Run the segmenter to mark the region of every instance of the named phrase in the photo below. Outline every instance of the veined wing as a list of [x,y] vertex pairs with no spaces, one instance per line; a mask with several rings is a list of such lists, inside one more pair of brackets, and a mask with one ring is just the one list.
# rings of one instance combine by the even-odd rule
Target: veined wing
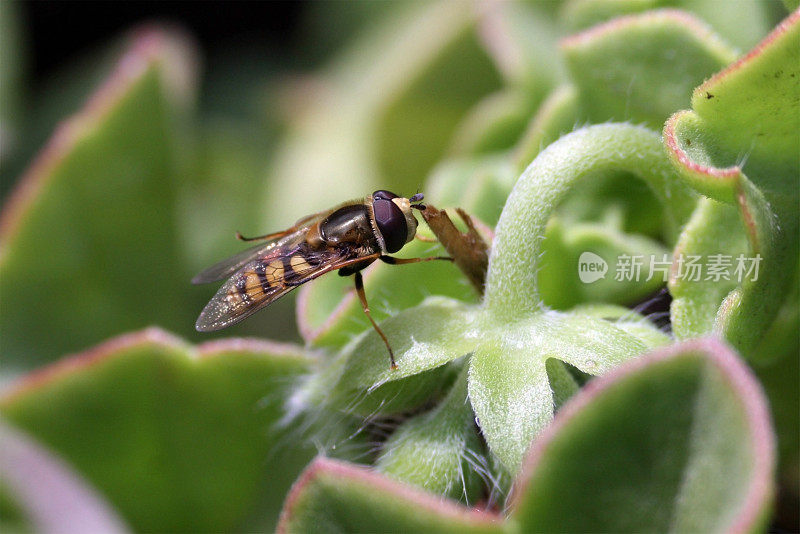
[[198,331],[213,331],[225,328],[241,321],[300,285],[321,275],[338,269],[359,259],[359,255],[352,250],[330,248],[322,250],[311,249],[303,240],[284,247],[268,249],[266,253],[248,261],[222,286],[202,311],[195,325]]
[[329,212],[325,211],[300,219],[297,224],[284,232],[274,239],[270,239],[224,260],[206,269],[194,277],[191,282],[195,284],[209,283],[227,278],[247,264],[251,260],[268,255],[274,250],[286,249],[301,241],[309,227]]
[[213,282],[227,278],[255,258],[266,255],[273,249],[277,247],[281,239],[262,243],[231,256],[204,270],[191,280],[191,284],[201,284]]

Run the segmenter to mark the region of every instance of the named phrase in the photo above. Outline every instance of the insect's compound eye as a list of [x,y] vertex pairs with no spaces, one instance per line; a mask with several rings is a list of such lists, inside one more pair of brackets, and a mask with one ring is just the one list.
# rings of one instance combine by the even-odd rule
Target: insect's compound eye
[[373,196],[373,206],[375,221],[380,232],[384,240],[387,252],[393,253],[399,251],[406,242],[408,233],[408,228],[405,216],[402,211],[395,203],[390,200]]
[[374,192],[372,196],[374,201],[380,199],[386,200],[391,200],[399,196],[389,191],[383,190],[379,190]]

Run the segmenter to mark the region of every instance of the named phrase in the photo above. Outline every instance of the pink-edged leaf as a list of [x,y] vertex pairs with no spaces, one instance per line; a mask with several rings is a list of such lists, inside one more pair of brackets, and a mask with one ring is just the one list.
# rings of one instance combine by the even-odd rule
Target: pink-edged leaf
[[[799,9],[785,19],[754,49],[695,89],[692,98],[692,111],[677,112],[665,124],[663,136],[667,152],[679,174],[689,185],[715,202],[705,202],[681,235],[674,256],[676,260],[670,282],[670,289],[675,299],[673,307],[673,327],[678,337],[687,338],[714,331],[719,332],[745,355],[750,356],[777,313],[785,296],[785,289],[796,269],[799,237],[800,164],[796,149],[800,144],[800,30]],[[718,254],[731,256],[732,274],[741,259],[746,270],[757,262],[758,270],[748,275],[699,283],[680,275],[678,260],[695,256],[707,259]]]
[[299,374],[306,372],[311,361],[300,347],[255,340],[234,339],[212,342],[194,347],[163,331],[153,328],[115,338],[76,356],[65,358],[23,378],[0,396],[0,414],[65,459],[99,490],[134,529],[144,531],[215,531],[274,527],[280,503],[293,479],[313,455],[310,446],[294,443],[291,429],[280,426],[286,390]]
[[367,532],[496,533],[501,532],[502,518],[493,514],[467,508],[393,480],[366,468],[320,457],[309,466],[294,485],[285,502],[278,528],[280,534],[308,532]]
[[3,316],[0,326],[6,373],[23,371],[126,330],[142,328],[154,322],[190,334],[197,303],[185,288],[189,275],[178,242],[178,223],[173,210],[180,183],[180,171],[176,120],[191,100],[193,56],[182,35],[160,29],[146,28],[137,33],[107,79],[79,112],[59,125],[48,142],[9,195],[0,213],[0,288]]
[[511,515],[524,531],[655,531],[752,532],[763,528],[769,515],[774,489],[775,442],[765,397],[751,371],[728,346],[715,338],[690,341],[658,350],[629,363],[593,381],[564,406],[553,423],[533,444],[514,494]]

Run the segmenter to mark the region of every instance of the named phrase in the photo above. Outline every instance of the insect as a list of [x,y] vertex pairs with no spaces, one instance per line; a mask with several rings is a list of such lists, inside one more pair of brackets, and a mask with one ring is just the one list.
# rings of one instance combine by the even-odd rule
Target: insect
[[237,233],[237,237],[244,241],[264,241],[203,271],[191,281],[195,284],[208,283],[228,278],[202,311],[195,325],[198,331],[205,332],[223,329],[243,320],[304,283],[336,270],[342,276],[354,275],[355,288],[365,313],[388,349],[392,370],[397,368],[392,350],[387,338],[370,314],[360,271],[376,260],[395,265],[434,260],[453,260],[449,257],[397,258],[387,255],[398,251],[416,236],[417,223],[412,209],[425,210],[422,193],[406,199],[383,189],[361,199],[347,202],[335,208],[302,218],[293,226],[283,231],[258,237],[246,238]]

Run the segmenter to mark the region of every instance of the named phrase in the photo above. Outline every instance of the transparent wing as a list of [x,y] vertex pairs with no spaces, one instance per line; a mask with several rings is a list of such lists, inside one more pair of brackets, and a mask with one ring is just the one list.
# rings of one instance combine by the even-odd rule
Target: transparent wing
[[250,261],[269,254],[274,250],[286,249],[301,241],[309,227],[313,225],[331,210],[314,214],[299,220],[295,225],[287,230],[277,238],[268,240],[224,260],[206,269],[194,277],[191,282],[195,285],[217,281],[229,277],[244,266]]
[[192,279],[192,284],[202,284],[217,281],[229,277],[244,266],[250,261],[269,254],[273,251],[290,248],[294,244],[301,242],[307,230],[314,224],[329,214],[332,210],[326,210],[302,218],[292,227],[281,233],[274,239],[269,239],[255,246],[245,250],[216,264],[201,272]]
[[237,323],[304,283],[324,274],[356,262],[361,259],[355,252],[343,249],[312,250],[304,241],[289,247],[272,249],[245,264],[228,280],[222,286],[202,311],[195,325],[198,331],[213,331],[222,329]]
[[202,284],[217,281],[229,277],[247,263],[255,258],[266,255],[272,249],[278,246],[279,240],[269,242],[260,244],[240,252],[219,262],[203,271],[194,277],[191,281],[192,284]]

